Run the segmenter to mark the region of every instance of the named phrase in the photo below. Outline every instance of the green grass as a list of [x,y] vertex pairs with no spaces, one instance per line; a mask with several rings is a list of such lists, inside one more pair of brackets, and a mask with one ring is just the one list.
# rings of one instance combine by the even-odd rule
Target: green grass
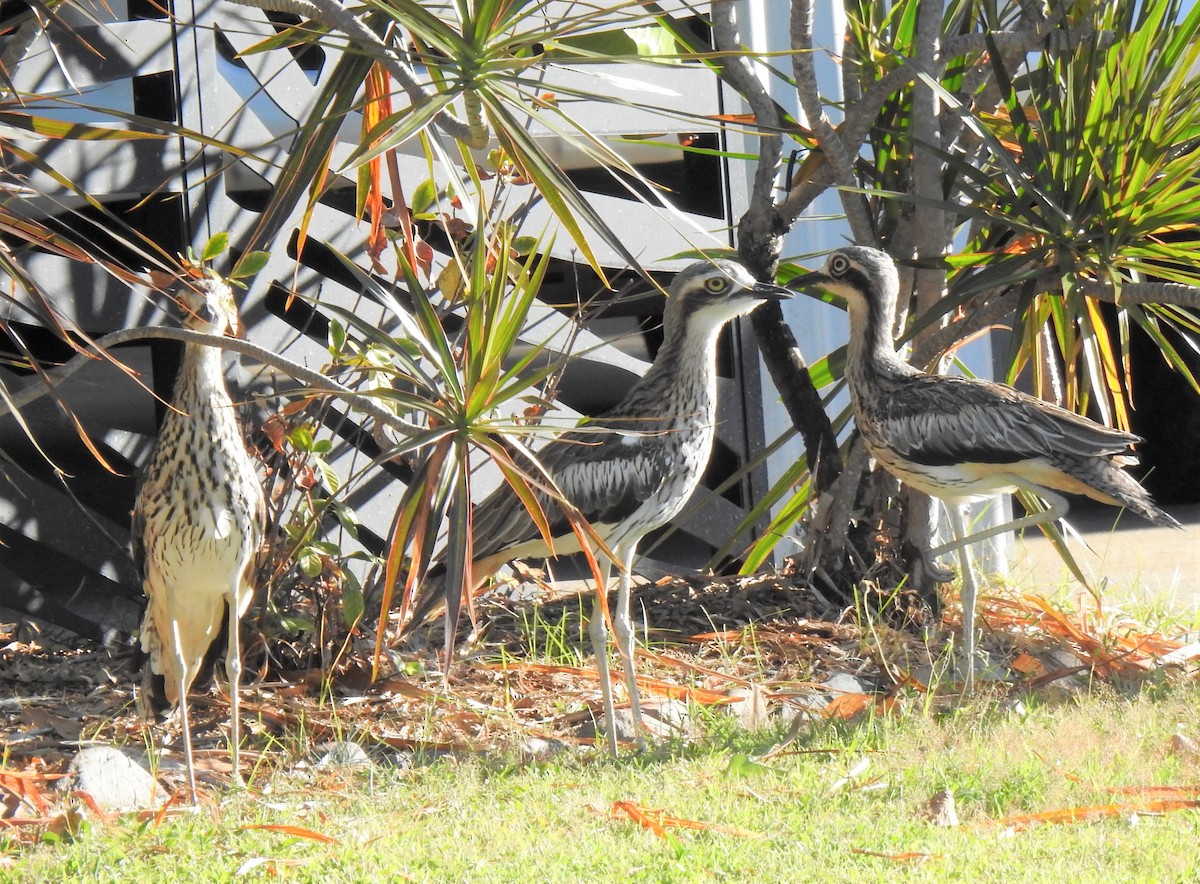
[[[409,770],[381,765],[372,772],[281,773],[259,784],[259,794],[223,795],[216,806],[158,822],[96,823],[73,840],[26,849],[0,875],[23,881],[228,881],[241,870],[245,877],[306,881],[824,881],[1183,881],[1200,877],[1200,813],[1192,810],[1008,832],[984,823],[1006,815],[1133,800],[1108,790],[1121,787],[1198,784],[1200,761],[1169,753],[1170,738],[1178,729],[1193,737],[1199,702],[1194,689],[1172,688],[1128,698],[1107,694],[1052,704],[1033,699],[1018,713],[986,699],[937,715],[914,710],[903,716],[806,725],[788,749],[804,751],[754,763],[746,758],[770,747],[779,734],[747,734],[717,715],[699,745],[662,747],[646,757],[603,758],[566,752],[547,764],[523,764],[502,756],[445,759]],[[762,837],[672,828],[669,841],[611,811],[616,801],[631,801],[676,817],[755,832]],[[930,797],[941,788],[955,792],[961,827],[935,828],[922,814]],[[337,840],[327,843],[246,826],[301,826]],[[924,862],[900,861],[855,852],[931,854]],[[870,764],[847,789],[832,786],[865,758]]]

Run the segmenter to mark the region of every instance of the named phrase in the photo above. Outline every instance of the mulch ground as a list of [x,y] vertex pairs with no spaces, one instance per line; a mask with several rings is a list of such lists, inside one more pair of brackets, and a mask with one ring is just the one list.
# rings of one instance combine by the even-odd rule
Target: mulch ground
[[[250,655],[242,702],[247,764],[266,761],[261,770],[297,762],[324,741],[349,738],[373,749],[395,754],[518,750],[532,739],[591,745],[593,720],[601,715],[599,685],[580,613],[591,610],[591,596],[570,595],[534,605],[480,604],[475,632],[467,625],[459,656],[443,679],[438,655],[427,649],[387,649],[377,678],[371,672],[374,637],[357,635],[322,668],[280,671],[261,653]],[[907,702],[928,709],[929,683],[948,657],[943,642],[960,628],[951,606],[931,646],[910,630],[875,621],[860,626],[851,610],[834,610],[786,574],[752,578],[678,579],[641,587],[634,593],[637,618],[650,637],[637,662],[641,696],[651,712],[676,699],[729,710],[750,727],[765,723],[768,715],[850,717],[870,712],[901,712]],[[136,712],[134,653],[84,643],[53,644],[27,624],[0,624],[0,731],[8,770],[62,771],[78,748],[95,742],[163,749],[163,779],[177,788],[183,777],[172,761],[182,758],[176,721],[145,723]],[[1194,677],[1200,644],[1155,634],[1088,599],[1069,615],[1034,596],[1009,595],[983,598],[979,614],[993,671],[1004,677],[987,688],[1012,693],[1087,685],[1097,680],[1133,686],[1148,676]],[[207,676],[194,687],[190,700],[193,738],[201,780],[223,782],[228,775],[228,700],[219,681]],[[819,687],[832,675],[855,676],[863,691],[837,695]],[[943,681],[934,688],[940,698],[955,698],[954,685]],[[430,634],[429,647],[441,648],[441,636]]]

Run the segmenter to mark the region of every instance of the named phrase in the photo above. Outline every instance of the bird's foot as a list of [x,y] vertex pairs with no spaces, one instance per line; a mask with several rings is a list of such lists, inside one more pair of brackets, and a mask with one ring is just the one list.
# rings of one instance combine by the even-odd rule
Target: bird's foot
[[639,754],[647,751],[648,745],[646,738],[646,730],[640,721],[635,721],[631,712],[628,708],[615,709],[612,720],[604,723],[605,733],[612,756],[616,758],[618,746],[631,744]]
[[926,574],[930,579],[937,583],[951,583],[955,579],[956,573],[954,569],[950,567],[941,565],[931,556],[925,555],[922,559]]

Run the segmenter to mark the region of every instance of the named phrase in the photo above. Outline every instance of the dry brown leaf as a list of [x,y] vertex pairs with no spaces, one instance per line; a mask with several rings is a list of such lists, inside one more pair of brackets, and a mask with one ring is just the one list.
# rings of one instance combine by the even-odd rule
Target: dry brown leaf
[[682,828],[699,831],[711,831],[741,837],[763,838],[760,833],[729,826],[673,817],[658,809],[649,809],[632,801],[614,801],[612,807],[612,815],[616,817],[623,815],[651,830],[660,837],[669,838],[666,828]]
[[697,663],[681,660],[671,656],[657,653],[644,648],[637,648],[635,652],[637,657],[650,660],[671,667],[712,677],[721,680],[749,687],[753,684],[749,679],[744,679],[731,674],[706,667]]
[[[724,705],[736,700],[725,693],[674,684],[654,678],[638,676],[638,686],[644,690],[674,699],[688,700],[703,705]],[[514,672],[528,672],[562,674],[570,675],[595,681],[599,681],[599,672],[595,669],[564,666],[529,662],[531,663],[497,664],[478,667],[486,670]],[[615,681],[624,677],[619,673],[614,671],[609,677]]]
[[58,779],[63,775],[52,775],[4,770],[0,770],[0,788],[10,793],[17,799],[26,803],[40,814],[45,815],[48,811],[48,805],[43,796],[39,786],[46,786],[51,781]]
[[1029,654],[1023,652],[1013,659],[1009,664],[1010,667],[1023,675],[1042,675],[1046,673],[1046,667],[1041,661]]
[[74,741],[79,740],[82,730],[82,725],[80,721],[63,717],[37,706],[24,706],[21,711],[21,716],[32,728],[52,730],[65,740]]
[[851,853],[885,859],[896,862],[923,862],[930,859],[942,859],[940,855],[917,852],[906,852],[891,854],[863,849],[857,848],[851,848]]
[[864,693],[848,693],[834,697],[824,709],[823,713],[826,718],[846,720],[856,717],[873,705],[875,697]]
[[291,825],[279,824],[253,824],[240,827],[242,831],[251,830],[263,830],[340,846],[342,842],[338,839],[310,829]]
[[1175,798],[1185,796],[1195,796],[1200,795],[1200,785],[1184,785],[1180,786],[1160,785],[1145,786],[1111,787],[1105,790],[1113,794],[1136,795],[1145,797],[1154,796],[1168,798]]
[[1151,813],[1158,814],[1180,810],[1200,808],[1200,799],[1165,799],[1153,801],[1117,803],[1066,808],[1039,813],[1011,816],[979,824],[987,828],[1002,827],[1020,830],[1040,824],[1068,824],[1106,819],[1134,814]]

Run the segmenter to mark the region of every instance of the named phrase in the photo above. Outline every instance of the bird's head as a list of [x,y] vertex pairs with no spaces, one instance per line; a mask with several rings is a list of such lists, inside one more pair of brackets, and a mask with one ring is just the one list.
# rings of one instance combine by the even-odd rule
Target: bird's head
[[794,291],[775,284],[759,282],[738,262],[724,259],[693,263],[677,274],[670,287],[664,322],[668,324],[684,321],[691,323],[699,322],[718,329],[731,319],[749,312],[764,302],[792,297]]
[[175,299],[180,306],[182,323],[186,327],[195,331],[218,335],[229,334],[236,335],[240,329],[240,322],[231,287],[221,279],[206,276],[181,281],[176,290]]
[[859,246],[845,246],[830,253],[822,270],[793,279],[791,285],[797,288],[819,288],[845,300],[852,314],[860,310],[868,311],[872,306],[887,308],[893,304],[899,287],[898,278],[893,261],[886,253],[876,249]]

